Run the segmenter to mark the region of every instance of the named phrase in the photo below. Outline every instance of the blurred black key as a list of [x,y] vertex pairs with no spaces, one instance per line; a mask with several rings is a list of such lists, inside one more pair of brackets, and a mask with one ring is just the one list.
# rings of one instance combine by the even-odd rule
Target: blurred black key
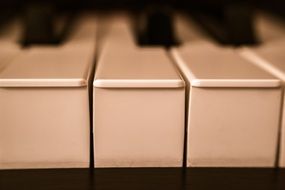
[[248,3],[240,1],[230,2],[224,3],[219,6],[211,7],[206,4],[197,8],[192,8],[191,12],[193,17],[197,19],[198,23],[213,37],[219,42],[223,44],[237,45],[250,44],[256,44],[257,41],[254,29],[253,15],[254,11],[251,5]]
[[138,41],[140,45],[157,45],[170,46],[176,44],[173,22],[171,7],[165,6],[159,5],[153,5],[149,6],[141,13],[139,21],[137,23],[137,35]]
[[0,3],[0,30],[4,29],[5,25],[15,18],[17,15],[18,9],[15,5],[15,7],[3,6],[2,7]]
[[22,41],[24,45],[39,44],[57,44],[59,41],[58,37],[56,33],[56,28],[54,20],[55,14],[55,7],[52,3],[42,2],[35,2],[29,4],[25,6],[24,15],[23,22],[24,20],[24,28],[23,39]]
[[229,34],[230,40],[234,45],[251,44],[257,43],[256,42],[254,30],[253,15],[253,11],[250,5],[249,5],[245,3],[239,4],[240,3],[234,4],[235,3],[227,5],[224,9],[225,21]]

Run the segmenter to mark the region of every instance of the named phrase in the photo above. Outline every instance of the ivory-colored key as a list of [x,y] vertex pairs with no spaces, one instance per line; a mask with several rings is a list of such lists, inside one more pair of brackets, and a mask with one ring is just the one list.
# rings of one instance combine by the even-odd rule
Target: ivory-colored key
[[189,15],[188,16],[182,13],[178,14],[177,12],[174,17],[174,24],[176,31],[178,40],[182,45],[185,43],[198,43],[202,41],[210,41],[214,43],[215,43],[198,25],[194,20],[193,21]]
[[18,44],[18,41],[17,41],[20,35],[21,30],[19,21],[18,20],[14,20],[4,26],[2,26],[3,28],[0,35],[0,71],[11,61],[20,53],[21,49],[20,44]]
[[[127,20],[119,20],[121,27],[114,27],[110,33],[110,37],[106,36],[106,41],[99,59],[94,81],[94,141],[95,167],[178,167],[182,166],[183,149],[184,127],[185,96],[184,83],[175,67],[171,62],[163,48],[156,47],[152,48],[145,48],[137,47],[131,37],[130,26],[123,24]],[[118,45],[118,41],[123,41],[125,42]]]
[[233,50],[216,46],[209,43],[186,44],[182,46],[171,50],[171,54],[187,80],[188,84],[188,108],[187,167],[274,167],[277,144],[279,112],[281,101],[281,96],[280,81],[266,72],[243,59]]
[[[285,64],[284,66],[285,60],[285,36],[284,38],[277,41],[272,42],[256,48],[244,48],[240,50],[241,55],[245,58],[251,61],[251,62],[267,71],[279,78],[282,82],[283,84],[283,88],[284,90],[285,82]],[[281,167],[285,167],[285,113],[284,108],[285,110],[284,101],[284,96],[283,98],[283,108],[281,113],[282,113],[280,121],[281,126],[280,129],[279,161],[279,166]]]
[[90,146],[89,88],[88,84],[92,73],[94,56],[96,22],[93,16],[84,16],[78,20],[71,35],[64,44],[57,46],[33,46],[22,51],[20,56],[0,71],[0,164],[0,168],[10,169],[11,168],[44,168],[89,167]]
[[272,42],[277,41],[282,38],[284,38],[285,32],[285,25],[283,21],[279,18],[268,13],[262,11],[258,11],[255,17],[255,24],[256,32],[259,38],[260,42],[260,46],[263,46],[264,44]]

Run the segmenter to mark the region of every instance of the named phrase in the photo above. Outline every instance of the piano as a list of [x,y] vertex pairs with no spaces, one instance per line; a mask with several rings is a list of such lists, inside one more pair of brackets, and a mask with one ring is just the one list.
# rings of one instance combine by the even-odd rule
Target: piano
[[142,168],[221,168],[285,168],[285,113],[284,109],[285,55],[285,40],[284,3],[280,1],[229,1],[225,0],[213,1],[206,0],[200,1],[185,0],[153,1],[122,0],[118,1],[91,0],[87,1],[23,1],[12,0],[1,2],[0,27],[0,170],[58,168]]

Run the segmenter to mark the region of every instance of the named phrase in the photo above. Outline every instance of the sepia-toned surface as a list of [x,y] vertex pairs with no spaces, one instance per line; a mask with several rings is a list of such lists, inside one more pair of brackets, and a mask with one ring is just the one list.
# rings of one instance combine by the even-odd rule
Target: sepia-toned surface
[[273,167],[276,161],[276,152],[280,111],[281,101],[281,93],[280,82],[278,79],[250,63],[240,57],[232,50],[202,43],[193,45],[188,44],[172,50],[172,54],[177,64],[187,79],[189,85],[188,130],[187,159],[188,166],[203,167]]
[[[117,33],[111,33],[112,43],[107,43],[103,50],[102,55],[99,60],[94,82],[94,102],[93,106],[94,112],[94,145],[95,167],[178,167],[182,166],[183,157],[184,125],[184,104],[185,98],[184,83],[175,68],[169,60],[165,51],[161,48],[141,48],[137,47],[133,48],[129,43],[121,45],[119,50],[112,48],[112,44],[117,45],[114,35],[120,35],[124,36],[121,31]],[[127,22],[125,19],[119,22]]]
[[93,59],[95,44],[95,23],[94,18],[85,17],[83,22],[78,27],[71,36],[71,39],[65,44],[59,47],[32,47],[25,49],[21,49],[18,57],[7,63],[3,67],[0,71],[0,135],[0,168],[60,168],[89,167],[90,148],[90,139],[89,91],[88,84],[93,68]]

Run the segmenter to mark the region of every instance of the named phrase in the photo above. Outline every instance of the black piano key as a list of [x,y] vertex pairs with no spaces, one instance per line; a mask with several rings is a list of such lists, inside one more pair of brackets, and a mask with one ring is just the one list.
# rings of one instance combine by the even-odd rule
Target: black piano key
[[0,30],[3,29],[4,29],[5,25],[15,18],[17,15],[18,10],[19,12],[18,7],[14,6],[16,7],[6,6],[1,6],[1,3],[0,5]]
[[233,3],[226,6],[224,9],[225,20],[226,26],[228,30],[230,40],[234,45],[251,44],[255,44],[256,42],[253,19],[253,11],[251,6],[245,3],[237,4]]
[[24,11],[23,20],[24,26],[23,37],[22,41],[24,45],[39,44],[57,44],[59,41],[56,31],[54,19],[55,15],[55,7],[52,3],[42,2],[36,3],[38,2],[33,2],[35,3],[29,3],[29,4],[25,6]]
[[141,14],[137,24],[137,38],[140,45],[159,45],[168,46],[175,45],[176,43],[174,28],[173,24],[172,11],[170,7],[169,6],[161,5],[156,5],[152,4],[154,5],[147,6]]
[[190,10],[191,14],[206,31],[215,39],[219,42],[223,44],[238,45],[248,44],[249,45],[258,43],[257,42],[256,34],[255,34],[253,18],[254,10],[251,4],[241,1],[234,2],[221,3],[218,7],[217,5],[212,7],[205,4],[201,4],[197,7],[195,7]]

